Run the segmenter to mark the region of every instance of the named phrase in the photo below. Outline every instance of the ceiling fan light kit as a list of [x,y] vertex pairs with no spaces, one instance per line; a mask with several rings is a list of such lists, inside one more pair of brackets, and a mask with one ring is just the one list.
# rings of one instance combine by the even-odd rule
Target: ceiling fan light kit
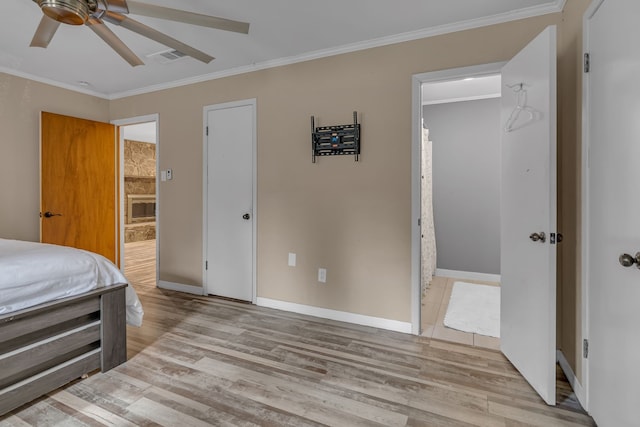
[[87,2],[80,0],[37,0],[37,2],[44,14],[50,18],[60,22],[72,25],[82,25],[89,19],[90,13]]
[[33,0],[41,9],[44,14],[31,43],[32,47],[47,47],[55,34],[60,23],[72,25],[86,25],[105,41],[109,46],[132,66],[145,65],[105,24],[104,21],[117,25],[174,49],[179,52],[205,63],[211,62],[214,58],[203,52],[139,22],[125,15],[130,13],[216,29],[248,34],[250,24],[218,17],[141,3],[134,0]]

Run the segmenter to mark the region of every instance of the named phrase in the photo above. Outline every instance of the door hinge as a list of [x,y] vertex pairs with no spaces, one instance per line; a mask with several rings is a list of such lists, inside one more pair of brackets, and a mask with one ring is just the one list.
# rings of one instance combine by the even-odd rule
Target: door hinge
[[208,261],[205,261],[205,270],[208,270]]
[[583,342],[583,358],[588,358],[589,348],[589,343],[587,339],[584,339]]
[[208,137],[209,133],[209,128],[210,127],[206,126],[206,134]]
[[419,218],[418,221],[418,225],[420,228],[421,224],[421,218]]
[[584,56],[584,71],[585,73],[589,73],[590,71],[590,55],[589,53],[585,53]]

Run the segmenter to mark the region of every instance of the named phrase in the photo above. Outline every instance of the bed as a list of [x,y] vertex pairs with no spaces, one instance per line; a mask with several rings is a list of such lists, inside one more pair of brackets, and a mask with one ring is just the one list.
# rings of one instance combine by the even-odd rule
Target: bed
[[119,269],[102,256],[87,251],[61,246],[11,240],[0,239],[0,416],[83,375],[98,369],[105,372],[126,361],[126,323],[136,326],[141,326],[143,311],[138,298]]

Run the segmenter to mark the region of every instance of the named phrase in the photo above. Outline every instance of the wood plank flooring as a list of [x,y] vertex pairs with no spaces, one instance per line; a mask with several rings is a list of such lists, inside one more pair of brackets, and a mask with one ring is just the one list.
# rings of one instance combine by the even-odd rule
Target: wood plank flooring
[[130,277],[143,303],[145,318],[142,328],[128,328],[129,362],[106,373],[94,373],[15,411],[0,419],[1,426],[322,426],[573,426],[596,425],[579,407],[562,373],[558,371],[558,407],[548,407],[498,351],[321,319],[224,300],[177,293],[153,287],[149,276],[141,283],[135,274]]

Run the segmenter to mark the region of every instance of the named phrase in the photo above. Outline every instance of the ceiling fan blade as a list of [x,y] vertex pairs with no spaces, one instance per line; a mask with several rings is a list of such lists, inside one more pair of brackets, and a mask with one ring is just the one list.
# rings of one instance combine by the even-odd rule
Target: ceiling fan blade
[[49,44],[56,32],[60,24],[60,22],[52,19],[45,15],[44,14],[35,33],[30,45],[32,47],[39,47],[46,48]]
[[123,15],[107,11],[102,17],[105,20],[116,25],[119,25],[125,28],[178,51],[206,63],[210,62],[215,58],[201,51],[183,43],[171,37],[141,23]]
[[112,11],[118,13],[125,13],[125,14],[129,12],[126,0],[101,0],[105,3],[101,5],[99,2],[99,9]]
[[132,66],[144,65],[144,63],[136,56],[134,52],[129,49],[100,19],[90,18],[85,24],[90,28],[101,38],[124,59]]
[[248,23],[212,16],[200,14],[148,4],[142,3],[132,0],[128,0],[127,4],[130,13],[134,14],[180,22],[240,33],[248,34],[250,24]]

